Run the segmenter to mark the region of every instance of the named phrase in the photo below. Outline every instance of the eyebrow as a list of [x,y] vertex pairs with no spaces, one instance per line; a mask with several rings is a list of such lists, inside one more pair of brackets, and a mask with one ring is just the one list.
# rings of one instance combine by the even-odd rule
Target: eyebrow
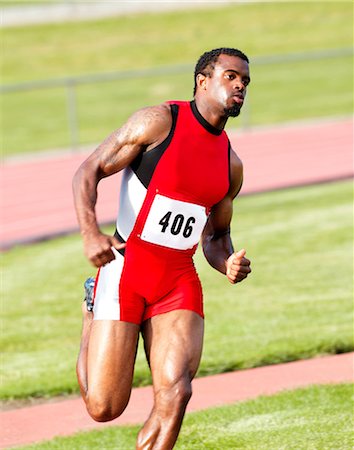
[[[226,69],[224,70],[225,74],[227,72],[232,72],[238,75],[241,75],[240,72],[234,69]],[[251,80],[251,78],[247,75],[242,78],[245,79],[248,81],[249,84]]]

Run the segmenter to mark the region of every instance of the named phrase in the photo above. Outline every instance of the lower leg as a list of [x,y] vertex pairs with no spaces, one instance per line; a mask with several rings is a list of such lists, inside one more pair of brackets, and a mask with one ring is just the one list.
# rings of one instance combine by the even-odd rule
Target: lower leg
[[86,403],[86,398],[88,390],[87,375],[87,361],[90,332],[93,319],[93,313],[88,311],[87,312],[86,302],[82,302],[82,313],[83,317],[82,328],[81,340],[79,354],[76,367],[76,371],[80,389],[81,394]]
[[162,388],[159,392],[155,394],[155,401],[153,409],[148,419],[145,423],[138,436],[137,445],[137,450],[169,450],[173,448],[178,436],[181,427],[187,404],[191,396],[191,385],[189,380],[181,381],[170,387]]
[[180,430],[187,405],[192,393],[191,382],[195,375],[199,365],[202,349],[204,322],[202,318],[194,312],[186,310],[178,310],[155,316],[145,322],[143,328],[143,333],[146,353],[152,372],[154,391],[154,406],[149,418],[144,425],[138,436],[137,445],[137,450],[169,450],[173,448]]

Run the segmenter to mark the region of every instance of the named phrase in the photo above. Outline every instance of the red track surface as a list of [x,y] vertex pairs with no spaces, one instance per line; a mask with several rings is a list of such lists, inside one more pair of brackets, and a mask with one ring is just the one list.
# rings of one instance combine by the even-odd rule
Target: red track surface
[[[260,395],[270,395],[286,389],[292,389],[313,384],[319,384],[353,382],[353,353],[344,354],[247,370],[218,375],[193,380],[193,395],[188,408],[189,412],[214,406],[230,404],[240,401],[254,398]],[[0,448],[7,448],[50,439],[56,436],[63,436],[72,434],[79,431],[83,431],[115,425],[143,423],[148,417],[152,404],[152,387],[134,388],[128,407],[121,417],[109,423],[96,423],[88,416],[81,398],[33,406],[0,413],[2,436],[0,442]]]
[[[274,129],[257,130],[245,133],[232,133],[230,137],[234,148],[243,160],[245,168],[245,182],[241,193],[244,194],[353,176],[352,152],[353,144],[353,127],[350,118],[340,121],[283,127]],[[71,180],[75,170],[88,154],[66,155],[25,162],[7,162],[1,168],[1,248],[8,248],[14,243],[30,241],[78,229],[72,202]],[[114,176],[101,182],[99,188],[98,216],[101,223],[114,221],[118,207],[119,176]]]

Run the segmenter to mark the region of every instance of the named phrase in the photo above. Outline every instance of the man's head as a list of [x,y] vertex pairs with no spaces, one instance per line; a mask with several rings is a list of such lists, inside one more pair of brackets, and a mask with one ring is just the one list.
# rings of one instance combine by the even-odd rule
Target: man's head
[[247,56],[242,51],[232,48],[219,48],[206,52],[200,57],[195,67],[194,78],[194,96],[200,93],[200,90],[208,90],[204,94],[209,96],[208,100],[213,101],[214,99],[224,103],[224,111],[227,116],[236,117],[240,112],[246,92],[246,88],[250,81],[249,70],[248,65],[249,61]]

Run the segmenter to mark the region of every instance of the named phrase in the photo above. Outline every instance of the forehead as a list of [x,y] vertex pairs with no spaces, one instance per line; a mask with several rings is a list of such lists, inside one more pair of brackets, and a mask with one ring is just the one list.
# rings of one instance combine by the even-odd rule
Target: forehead
[[222,71],[223,72],[229,70],[233,70],[242,74],[243,75],[249,75],[249,66],[247,62],[239,57],[222,54],[220,55],[219,55],[218,59],[215,64],[215,68],[214,70]]

